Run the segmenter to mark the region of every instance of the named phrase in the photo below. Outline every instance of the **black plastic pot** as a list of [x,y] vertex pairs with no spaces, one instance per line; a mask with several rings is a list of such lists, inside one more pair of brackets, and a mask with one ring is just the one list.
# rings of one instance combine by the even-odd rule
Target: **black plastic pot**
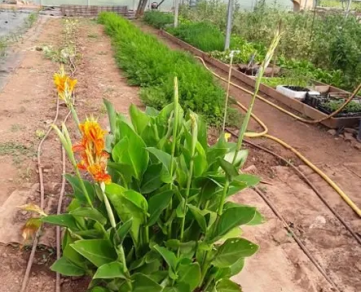
[[[335,117],[361,117],[361,112],[341,112],[337,114],[336,113]],[[333,113],[331,111],[324,107],[320,104],[316,108],[323,112],[329,115],[329,114]]]
[[294,91],[303,92],[309,92],[310,90],[310,89],[299,86],[283,86],[286,88]]

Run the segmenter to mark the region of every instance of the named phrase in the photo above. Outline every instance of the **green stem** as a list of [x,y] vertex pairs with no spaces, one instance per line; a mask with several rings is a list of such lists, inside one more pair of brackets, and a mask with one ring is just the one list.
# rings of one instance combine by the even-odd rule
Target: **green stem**
[[229,67],[228,81],[227,85],[226,98],[225,100],[224,115],[222,128],[222,132],[224,133],[226,124],[227,117],[228,103],[230,88],[231,78],[232,74],[233,56],[233,52],[231,52]]
[[[184,209],[184,215],[182,218],[181,226],[180,239],[181,243],[183,241],[185,224],[185,219],[187,211],[187,205],[192,181],[194,166],[194,162],[195,152],[198,134],[198,128],[197,121],[195,115],[191,112],[190,116],[192,128],[191,152],[191,158],[188,177],[187,183],[186,192],[184,200],[184,206],[183,211]],[[178,248],[178,255],[180,250]]]
[[74,167],[75,171],[80,183],[80,185],[88,203],[91,207],[91,208],[95,208],[94,207],[91,201],[88,193],[82,178],[78,168],[76,165]]
[[262,78],[265,70],[268,66],[276,49],[281,37],[280,27],[276,32],[273,40],[267,52],[266,56],[259,69],[256,81],[254,94],[253,94],[251,102],[248,110],[239,132],[239,138],[238,136],[237,146],[234,157],[233,158],[232,164],[234,164],[238,155],[239,152],[242,146],[243,141],[249,122],[252,112],[255,101],[256,98],[258,93]]
[[71,113],[75,123],[76,123],[77,127],[77,131],[80,135],[80,131],[79,128],[80,122],[76,111],[73,105],[71,104],[69,105]]
[[[176,76],[174,79],[174,122],[173,127],[172,142],[171,155],[170,170],[170,174],[172,178],[172,181],[169,186],[171,191],[173,187],[173,177],[174,167],[175,155],[175,151],[177,140],[178,125],[179,117],[179,103],[178,84],[178,80]],[[172,198],[167,209],[166,215],[168,219],[171,216],[173,207],[173,203]],[[168,236],[169,240],[171,238],[172,230],[172,224],[169,224],[168,229]]]
[[207,290],[209,286],[213,280],[215,276],[214,274],[210,276],[204,288],[203,289],[204,292],[207,291]]

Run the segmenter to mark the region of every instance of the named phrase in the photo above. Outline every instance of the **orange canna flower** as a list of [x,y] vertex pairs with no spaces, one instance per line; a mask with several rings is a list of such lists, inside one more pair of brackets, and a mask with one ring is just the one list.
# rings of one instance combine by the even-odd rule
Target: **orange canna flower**
[[67,75],[65,74],[64,67],[62,66],[59,73],[55,73],[54,76],[54,83],[59,94],[63,99],[65,99],[64,95],[66,94],[71,95],[72,91],[73,93],[74,88],[77,83],[77,81],[76,79],[72,79]]
[[79,128],[83,136],[81,141],[73,146],[73,152],[80,153],[81,157],[81,161],[77,166],[80,170],[84,170],[88,171],[96,182],[103,182],[107,184],[111,183],[111,179],[110,175],[106,173],[106,170],[108,155],[104,150],[105,144],[104,139],[106,132],[102,129],[98,123],[94,118],[89,118],[84,123],[79,125]]

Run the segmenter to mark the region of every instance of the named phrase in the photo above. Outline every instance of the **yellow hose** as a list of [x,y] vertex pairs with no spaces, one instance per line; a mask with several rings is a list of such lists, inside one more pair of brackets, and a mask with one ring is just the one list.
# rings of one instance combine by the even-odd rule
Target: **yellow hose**
[[[361,217],[361,211],[358,207],[342,190],[337,184],[333,181],[323,172],[305,157],[301,153],[291,146],[282,140],[278,138],[268,134],[268,129],[266,125],[256,115],[252,113],[251,116],[263,129],[263,132],[246,132],[245,135],[247,137],[254,138],[265,137],[274,141],[278,143],[287,149],[291,151],[313,170],[331,186],[351,208]],[[338,113],[343,108],[350,102],[361,88],[361,84],[360,84],[349,99],[343,104],[340,109],[328,116],[322,119],[313,121],[304,119],[284,109],[262,97],[257,94],[257,98],[261,100],[283,112],[293,117],[298,120],[308,123],[318,123],[331,117]],[[212,73],[216,77],[228,83],[228,80],[222,77],[214,72],[207,66],[202,58],[196,57],[201,60],[206,69]],[[234,83],[230,82],[231,85],[251,95],[255,94],[254,93]],[[249,110],[244,105],[237,101],[235,103],[245,111]]]

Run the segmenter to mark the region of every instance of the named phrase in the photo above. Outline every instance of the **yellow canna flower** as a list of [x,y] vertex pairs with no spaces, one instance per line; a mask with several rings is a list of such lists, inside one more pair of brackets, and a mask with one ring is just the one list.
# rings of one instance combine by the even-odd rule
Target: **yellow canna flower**
[[65,73],[63,64],[61,65],[59,73],[55,73],[54,76],[54,83],[58,92],[59,96],[67,102],[71,95],[77,82],[77,80],[76,79],[72,79]]
[[231,134],[229,133],[225,133],[224,136],[225,139],[228,143],[228,141],[231,137]]

